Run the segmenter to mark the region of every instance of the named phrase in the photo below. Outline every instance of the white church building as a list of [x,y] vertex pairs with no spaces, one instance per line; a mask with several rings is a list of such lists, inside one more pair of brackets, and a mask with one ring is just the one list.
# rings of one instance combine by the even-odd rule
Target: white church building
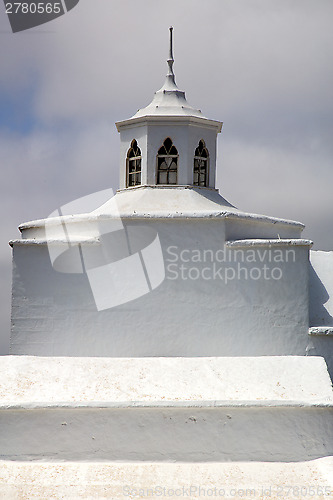
[[11,355],[0,359],[1,380],[0,497],[7,498],[137,498],[165,496],[248,498],[295,498],[297,488],[302,498],[320,498],[333,494],[333,395],[330,375],[333,370],[333,253],[310,251],[313,242],[302,238],[303,223],[241,211],[223,198],[215,187],[217,135],[222,131],[222,123],[205,117],[201,111],[192,107],[175,82],[171,27],[167,79],[150,104],[130,118],[116,124],[120,137],[120,187],[115,195],[108,189],[59,208],[46,219],[21,224],[22,237],[11,241],[13,260]]

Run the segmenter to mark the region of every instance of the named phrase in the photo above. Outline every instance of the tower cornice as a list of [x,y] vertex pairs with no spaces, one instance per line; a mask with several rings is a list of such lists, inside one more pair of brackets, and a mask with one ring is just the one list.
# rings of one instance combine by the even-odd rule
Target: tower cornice
[[116,122],[116,126],[119,133],[123,129],[136,126],[143,126],[149,124],[156,124],[161,125],[165,124],[170,125],[197,125],[204,128],[213,129],[218,133],[220,133],[222,128],[223,122],[202,117],[190,116],[187,115],[183,116],[175,114],[171,115],[147,115]]

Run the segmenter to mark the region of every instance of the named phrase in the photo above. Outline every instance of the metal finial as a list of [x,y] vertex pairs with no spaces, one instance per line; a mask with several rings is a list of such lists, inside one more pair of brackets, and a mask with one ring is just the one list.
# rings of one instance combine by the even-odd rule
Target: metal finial
[[170,40],[169,53],[169,57],[167,61],[169,68],[168,75],[166,76],[170,76],[174,77],[175,76],[173,70],[174,59],[173,56],[173,28],[172,25],[169,29],[170,33]]

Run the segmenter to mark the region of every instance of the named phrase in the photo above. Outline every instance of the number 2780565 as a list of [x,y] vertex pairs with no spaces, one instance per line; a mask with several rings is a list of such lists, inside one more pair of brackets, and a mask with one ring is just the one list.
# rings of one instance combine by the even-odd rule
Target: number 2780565
[[44,3],[40,2],[36,3],[18,2],[9,2],[5,4],[6,12],[8,14],[19,14],[17,13],[28,14],[60,14],[61,12],[61,2],[51,3]]

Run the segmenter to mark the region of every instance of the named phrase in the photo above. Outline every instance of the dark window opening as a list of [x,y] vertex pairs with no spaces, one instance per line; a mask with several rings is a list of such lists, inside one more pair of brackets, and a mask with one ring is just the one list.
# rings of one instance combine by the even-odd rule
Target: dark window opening
[[209,160],[209,154],[204,141],[200,139],[198,147],[195,150],[194,160],[193,177],[193,185],[207,187],[208,185]]
[[178,158],[178,152],[171,139],[167,137],[160,148],[159,147],[157,158],[157,184],[177,184]]
[[127,154],[127,186],[135,186],[141,184],[141,151],[138,145],[136,140],[134,139],[131,144],[131,146]]

